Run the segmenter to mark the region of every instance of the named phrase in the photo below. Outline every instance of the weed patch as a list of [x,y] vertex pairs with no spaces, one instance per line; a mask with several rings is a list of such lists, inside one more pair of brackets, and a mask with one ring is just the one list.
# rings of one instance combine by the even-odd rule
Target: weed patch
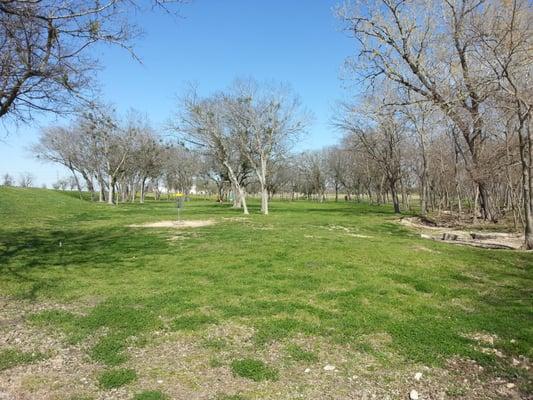
[[238,376],[253,380],[257,382],[265,380],[277,380],[279,377],[279,373],[277,369],[268,366],[263,362],[259,360],[248,358],[245,359],[235,360],[231,363],[231,368],[234,374]]
[[44,359],[45,355],[41,353],[37,352],[23,352],[16,349],[5,349],[0,351],[0,371],[15,367],[19,365],[29,364],[30,363]]
[[313,352],[305,350],[299,346],[295,345],[289,345],[286,350],[289,357],[296,361],[308,362],[313,363],[318,361],[318,356]]
[[133,400],[168,400],[169,398],[168,396],[163,393],[159,391],[144,391],[139,393],[134,396]]
[[105,371],[99,375],[98,380],[99,386],[104,389],[108,389],[117,388],[123,386],[136,380],[137,376],[136,372],[132,369],[115,369],[111,370]]

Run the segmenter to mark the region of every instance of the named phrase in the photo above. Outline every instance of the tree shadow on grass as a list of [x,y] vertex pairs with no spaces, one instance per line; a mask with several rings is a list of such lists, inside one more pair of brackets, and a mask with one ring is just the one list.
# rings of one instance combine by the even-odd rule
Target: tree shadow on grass
[[[12,230],[8,232],[0,232],[0,273],[5,281],[21,285],[25,288],[20,297],[31,300],[36,298],[40,292],[58,289],[62,280],[61,271],[71,271],[75,269],[81,272],[88,268],[91,270],[103,268],[107,270],[124,269],[124,271],[136,267],[132,261],[139,257],[161,255],[172,252],[165,237],[152,231],[148,236],[141,231],[129,231],[125,233],[123,229],[115,228],[97,229],[66,229],[62,230],[38,229],[30,229]],[[54,273],[47,273],[53,269]]]
[[[365,205],[364,207],[358,205],[354,205],[351,207],[345,206],[331,207],[331,205],[324,206],[317,208],[303,208],[301,212],[318,212],[328,214],[336,214],[353,217],[359,215],[388,215],[392,216],[395,215],[392,209],[389,209],[389,207],[385,207]],[[398,217],[401,215],[397,213]]]

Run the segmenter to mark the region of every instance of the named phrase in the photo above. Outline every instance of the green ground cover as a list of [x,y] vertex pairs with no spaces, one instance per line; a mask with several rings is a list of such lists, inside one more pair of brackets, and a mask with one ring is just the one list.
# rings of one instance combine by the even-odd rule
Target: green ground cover
[[[25,324],[64,335],[69,346],[91,341],[86,351],[90,361],[111,369],[128,363],[131,349],[150,346],[154,332],[175,332],[194,337],[215,355],[225,349],[224,339],[205,338],[204,331],[231,323],[252,329],[251,341],[258,350],[274,343],[283,343],[287,360],[313,363],[318,359],[313,351],[290,343],[293,337],[318,338],[363,352],[391,354],[411,362],[439,367],[452,357],[469,358],[497,374],[527,381],[526,372],[507,361],[513,357],[533,357],[533,253],[501,250],[497,251],[426,241],[397,223],[397,218],[389,207],[350,203],[272,202],[270,216],[259,215],[257,202],[251,201],[251,215],[246,218],[226,205],[200,200],[188,202],[182,216],[187,219],[213,219],[216,224],[189,230],[134,228],[128,225],[176,218],[175,203],[150,201],[145,204],[122,204],[116,207],[79,200],[74,194],[34,189],[0,188],[0,296],[8,302],[33,303],[80,304],[79,309],[47,308],[26,315]],[[483,332],[496,338],[489,347],[505,353],[508,359],[483,350],[472,336]],[[262,379],[264,371],[256,365],[240,365],[237,357],[231,367]],[[377,351],[374,344],[375,335],[387,335],[386,344]],[[267,371],[283,377],[283,365]]]

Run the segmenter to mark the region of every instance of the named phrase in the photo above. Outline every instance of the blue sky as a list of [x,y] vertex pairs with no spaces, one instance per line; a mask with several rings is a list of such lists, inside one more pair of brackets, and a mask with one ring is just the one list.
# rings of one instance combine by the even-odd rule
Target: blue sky
[[[340,0],[196,0],[180,7],[181,19],[158,12],[141,12],[134,17],[146,34],[137,42],[136,50],[144,63],[136,63],[124,50],[107,48],[99,49],[97,56],[104,68],[99,74],[104,100],[115,104],[119,112],[133,108],[148,114],[154,126],[161,127],[176,109],[176,98],[190,82],[196,83],[203,94],[227,87],[237,77],[253,77],[258,80],[274,80],[289,83],[299,95],[305,107],[314,114],[314,122],[299,145],[299,149],[317,148],[337,142],[338,134],[330,125],[336,102],[350,95],[340,78],[344,60],[355,52],[355,42],[347,37],[333,14],[333,8]],[[40,126],[56,122],[49,116],[42,116],[28,126],[22,126],[7,136],[0,134],[0,174],[9,173],[16,176],[25,170],[33,173],[38,184],[50,184],[67,173],[59,167],[51,164],[43,164],[32,159],[26,148],[36,140]]]

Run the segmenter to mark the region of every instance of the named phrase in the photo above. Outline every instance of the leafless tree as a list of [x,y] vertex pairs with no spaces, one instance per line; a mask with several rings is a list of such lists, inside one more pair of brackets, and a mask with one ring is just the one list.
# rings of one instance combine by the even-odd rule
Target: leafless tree
[[76,129],[76,124],[67,127],[61,126],[53,126],[45,128],[41,133],[38,143],[32,146],[32,151],[35,157],[44,161],[59,163],[65,167],[71,172],[74,183],[79,192],[81,199],[82,191],[81,185],[76,172],[81,173],[88,183],[88,189],[92,191],[92,184],[88,175],[84,161],[84,157],[86,150],[83,146],[83,132]]
[[347,188],[347,178],[349,174],[349,169],[354,167],[350,163],[350,156],[349,152],[339,146],[333,146],[325,150],[326,163],[327,167],[327,172],[333,185],[335,193],[335,200],[337,203],[338,199],[339,191],[342,187]]
[[25,173],[21,173],[19,177],[19,186],[23,188],[27,188],[32,187],[34,182],[34,175],[28,172],[23,172]]
[[376,81],[383,77],[395,83],[404,91],[415,93],[432,102],[454,122],[460,135],[455,139],[464,141],[466,150],[460,154],[465,158],[465,166],[479,190],[479,203],[483,218],[494,221],[497,217],[491,205],[487,179],[491,178],[482,172],[484,148],[488,135],[484,119],[484,106],[495,88],[475,53],[480,42],[479,38],[472,34],[471,25],[486,18],[485,1],[473,0],[452,0],[443,2],[434,0],[362,0],[338,9],[338,14],[360,45],[360,51],[353,69],[365,80]]
[[229,122],[230,129],[235,135],[241,153],[245,158],[256,176],[260,186],[261,198],[261,210],[262,214],[268,214],[268,203],[269,199],[268,188],[269,165],[272,160],[282,156],[291,147],[291,142],[303,132],[309,120],[309,116],[301,110],[300,101],[288,87],[283,85],[261,85],[252,79],[245,81],[237,81],[228,96],[226,95],[227,118]]
[[227,175],[240,200],[244,214],[248,214],[245,189],[238,175],[242,167],[240,154],[236,144],[235,132],[226,124],[226,113],[225,106],[227,102],[222,94],[216,94],[211,97],[202,99],[193,91],[184,97],[182,103],[182,109],[178,116],[173,128],[181,134],[191,144],[210,156],[226,169]]
[[378,164],[388,185],[396,214],[401,212],[398,193],[398,189],[402,176],[402,146],[405,136],[405,123],[399,116],[396,108],[386,105],[382,105],[383,101],[377,98],[371,97],[366,100],[366,105],[359,108],[353,108],[353,105],[345,104],[343,114],[338,118],[337,126],[354,138],[352,144],[360,151],[364,151],[374,162]]
[[9,187],[14,185],[15,181],[13,177],[8,173],[7,173],[3,175],[2,180],[2,186],[4,186]]
[[[26,121],[30,119],[33,111],[45,111],[60,112],[71,111],[94,96],[94,73],[98,67],[96,59],[91,56],[91,49],[102,44],[123,48],[137,60],[133,47],[133,41],[141,32],[127,17],[132,7],[138,7],[137,1],[121,0],[39,0],[1,0],[0,5],[0,119],[9,116],[16,120]],[[172,2],[154,0],[152,4],[164,6]]]
[[194,178],[199,175],[201,166],[200,159],[200,155],[195,151],[188,149],[180,145],[175,146],[168,146],[162,153],[162,162],[163,180],[168,191],[177,191],[188,195],[194,183]]
[[533,75],[533,28],[532,19],[533,15],[530,2],[523,0],[513,0],[509,1],[496,1],[488,5],[486,12],[488,22],[483,20],[477,21],[472,28],[473,32],[481,41],[481,45],[478,49],[478,53],[483,65],[492,73],[492,77],[498,88],[497,99],[497,106],[502,108],[509,122],[510,127],[518,136],[521,171],[525,234],[525,249],[533,249],[533,139],[531,131],[533,108],[533,92],[531,79]]
[[327,188],[328,171],[326,151],[316,150],[314,151],[308,151],[300,154],[297,166],[299,170],[301,178],[301,189],[309,197],[315,195],[317,201],[322,202],[326,199],[325,193]]

